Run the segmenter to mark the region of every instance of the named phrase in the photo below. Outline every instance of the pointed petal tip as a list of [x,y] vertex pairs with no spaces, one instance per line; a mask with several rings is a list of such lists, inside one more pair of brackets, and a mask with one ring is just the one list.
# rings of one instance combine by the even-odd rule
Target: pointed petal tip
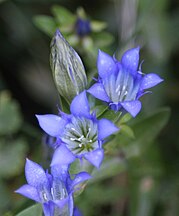
[[130,49],[125,52],[124,53],[121,59],[121,62],[124,67],[128,69],[133,71],[137,71],[138,66],[139,62],[139,52],[140,50],[139,45],[138,47]]
[[154,73],[151,73],[147,74],[143,77],[140,89],[143,90],[151,88],[155,86],[164,81],[164,79],[163,79],[158,75]]
[[96,83],[90,87],[90,88],[86,91],[98,99],[104,101],[109,102],[110,100],[104,89],[103,85],[100,83]]
[[63,130],[66,123],[66,121],[59,116],[52,114],[47,114],[43,115],[36,115],[37,118],[40,126],[45,132],[51,136],[56,137],[60,135],[60,134]]
[[90,115],[90,108],[87,97],[86,92],[86,90],[85,90],[82,92],[73,99],[70,106],[70,110],[73,115],[80,116],[89,117]]
[[98,122],[98,138],[99,140],[103,140],[114,133],[120,130],[114,123],[107,119],[100,119]]
[[136,101],[130,101],[122,102],[121,104],[124,109],[128,112],[135,118],[140,111],[142,106],[141,102],[138,100],[134,100]]
[[61,165],[67,165],[72,163],[76,158],[71,151],[67,148],[65,144],[61,144],[55,151],[50,165],[52,168],[52,166]]
[[102,149],[97,149],[91,152],[86,153],[84,156],[86,160],[87,160],[93,165],[97,168],[99,169],[103,160],[104,156],[104,150]]
[[97,64],[98,73],[101,78],[103,78],[109,75],[114,72],[116,72],[117,68],[115,61],[110,55],[100,50],[98,51]]

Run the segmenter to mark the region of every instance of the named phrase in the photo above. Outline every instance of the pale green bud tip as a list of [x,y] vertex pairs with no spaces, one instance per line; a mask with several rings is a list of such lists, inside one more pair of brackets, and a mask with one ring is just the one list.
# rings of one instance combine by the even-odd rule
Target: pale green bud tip
[[53,75],[54,80],[57,87],[57,89],[60,95],[66,99],[69,103],[71,102],[73,98],[85,89],[87,85],[87,79],[84,67],[80,57],[79,56],[76,52],[69,44],[65,39],[59,30],[57,29],[51,43],[51,56],[50,54],[51,67]]

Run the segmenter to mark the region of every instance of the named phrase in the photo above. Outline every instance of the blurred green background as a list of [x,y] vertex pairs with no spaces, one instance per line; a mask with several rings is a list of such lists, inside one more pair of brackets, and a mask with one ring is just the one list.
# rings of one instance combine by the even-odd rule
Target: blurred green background
[[[25,156],[45,166],[49,156],[47,146],[43,143],[44,138],[35,118],[35,114],[56,113],[58,98],[53,82],[49,64],[50,42],[51,38],[41,30],[35,21],[35,16],[40,15],[53,16],[52,5],[60,5],[75,13],[79,6],[83,7],[89,19],[99,20],[107,23],[106,31],[113,36],[107,47],[99,43],[100,49],[108,51],[111,55],[115,52],[118,58],[125,49],[140,45],[141,49],[141,60],[145,60],[142,66],[144,73],[153,72],[159,74],[165,81],[154,89],[152,94],[144,97],[142,101],[144,105],[141,114],[135,119],[128,123],[134,131],[134,138],[132,132],[127,130],[128,136],[122,133],[111,143],[110,150],[106,145],[106,150],[111,156],[111,160],[104,163],[99,171],[94,172],[95,179],[90,181],[85,190],[75,201],[85,216],[179,216],[179,137],[178,133],[179,127],[179,38],[179,2],[175,0],[108,0],[104,1],[100,0],[83,1],[67,0],[0,0],[0,215],[12,216],[34,203],[12,192],[25,183],[24,172]],[[84,52],[78,51],[85,64],[86,70],[95,75],[95,52],[89,57],[90,49]],[[100,36],[98,41],[104,42]]]

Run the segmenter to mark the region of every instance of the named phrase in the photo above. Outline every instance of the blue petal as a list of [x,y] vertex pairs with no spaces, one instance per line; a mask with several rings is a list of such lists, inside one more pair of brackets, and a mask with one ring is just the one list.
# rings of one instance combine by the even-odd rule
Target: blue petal
[[36,188],[30,185],[26,184],[27,185],[24,185],[17,190],[15,192],[20,194],[24,196],[37,202],[41,202],[39,197],[38,192]]
[[74,215],[72,216],[83,216],[80,210],[76,207],[74,209]]
[[75,156],[72,153],[66,146],[65,144],[61,144],[55,151],[52,159],[51,166],[58,165],[66,165],[71,163],[75,160]]
[[40,165],[28,159],[26,159],[25,170],[26,179],[29,185],[30,185],[36,188],[42,185],[48,185],[48,179],[44,170]]
[[129,101],[123,102],[121,103],[122,107],[134,117],[140,112],[141,108],[141,102],[139,100],[135,100],[133,101]]
[[104,156],[104,152],[103,149],[97,149],[97,150],[87,153],[84,155],[85,159],[87,160],[93,165],[98,168],[99,168],[102,162]]
[[134,48],[127,51],[123,54],[121,61],[122,65],[126,68],[133,71],[137,71],[139,60],[139,47],[135,48]]
[[55,137],[59,136],[62,132],[66,123],[67,123],[67,121],[63,119],[59,116],[51,114],[46,114],[48,115],[36,115],[37,118],[39,122],[41,128],[48,134]]
[[71,189],[75,187],[77,184],[81,184],[80,183],[89,179],[92,177],[89,173],[85,172],[81,172],[77,174],[76,174],[74,179],[72,181],[71,185]]
[[164,80],[160,78],[157,74],[151,73],[149,74],[148,74],[143,77],[140,89],[143,90],[153,87],[163,81]]
[[101,51],[102,50],[99,50],[98,55],[97,64],[98,72],[100,77],[103,78],[110,75],[112,73],[117,71],[117,66],[113,58],[114,57],[112,57],[106,53]]
[[82,92],[74,98],[70,106],[70,110],[73,115],[79,116],[90,117],[90,109],[87,98],[86,93],[86,91],[84,91]]
[[[73,216],[74,203],[72,194],[68,194],[70,195],[66,198],[59,200],[54,200],[53,203],[59,207],[60,210],[61,208],[61,213],[63,208],[65,208],[66,211],[65,211],[63,215]],[[67,205],[67,209],[66,207]],[[51,216],[53,216],[52,214]]]
[[119,128],[115,126],[112,122],[106,119],[102,119],[98,121],[98,139],[101,140],[102,140],[114,133],[120,130],[119,129]]
[[74,204],[74,202],[72,194],[69,194],[69,200],[68,204],[69,208],[69,216],[73,216]]
[[51,166],[51,173],[54,179],[57,178],[55,179],[59,179],[63,182],[67,182],[66,181],[69,177],[69,171],[68,173],[69,166],[68,164],[62,165],[58,165],[60,164],[53,166]]
[[[65,198],[64,198],[60,200],[54,200],[53,202],[61,209],[68,203],[69,199],[69,197]],[[68,215],[68,214],[67,213],[67,215]]]
[[46,203],[43,203],[43,208],[44,216],[53,216],[54,215],[55,203],[54,205],[53,201],[50,201]]
[[104,89],[103,85],[101,83],[97,83],[95,84],[91,87],[89,88],[87,92],[88,92],[98,99],[99,99],[103,101],[110,102],[110,100]]

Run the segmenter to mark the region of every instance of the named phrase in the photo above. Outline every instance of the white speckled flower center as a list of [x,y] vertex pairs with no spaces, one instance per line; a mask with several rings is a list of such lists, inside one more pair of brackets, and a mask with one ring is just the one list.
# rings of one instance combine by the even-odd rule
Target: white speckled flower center
[[98,134],[98,130],[97,123],[90,119],[89,119],[82,117],[74,117],[71,119],[71,123],[67,124],[63,135],[61,138],[64,143],[66,143],[68,148],[75,154],[83,154],[92,150],[96,149],[98,146],[98,139],[97,141]]
[[108,78],[103,79],[103,82],[104,88],[108,96],[111,100],[112,102],[117,103],[125,101],[128,101],[135,100],[140,86],[140,80],[136,78],[133,77],[130,73],[130,72],[124,70],[120,70],[117,74],[114,74],[114,73],[107,77]]

